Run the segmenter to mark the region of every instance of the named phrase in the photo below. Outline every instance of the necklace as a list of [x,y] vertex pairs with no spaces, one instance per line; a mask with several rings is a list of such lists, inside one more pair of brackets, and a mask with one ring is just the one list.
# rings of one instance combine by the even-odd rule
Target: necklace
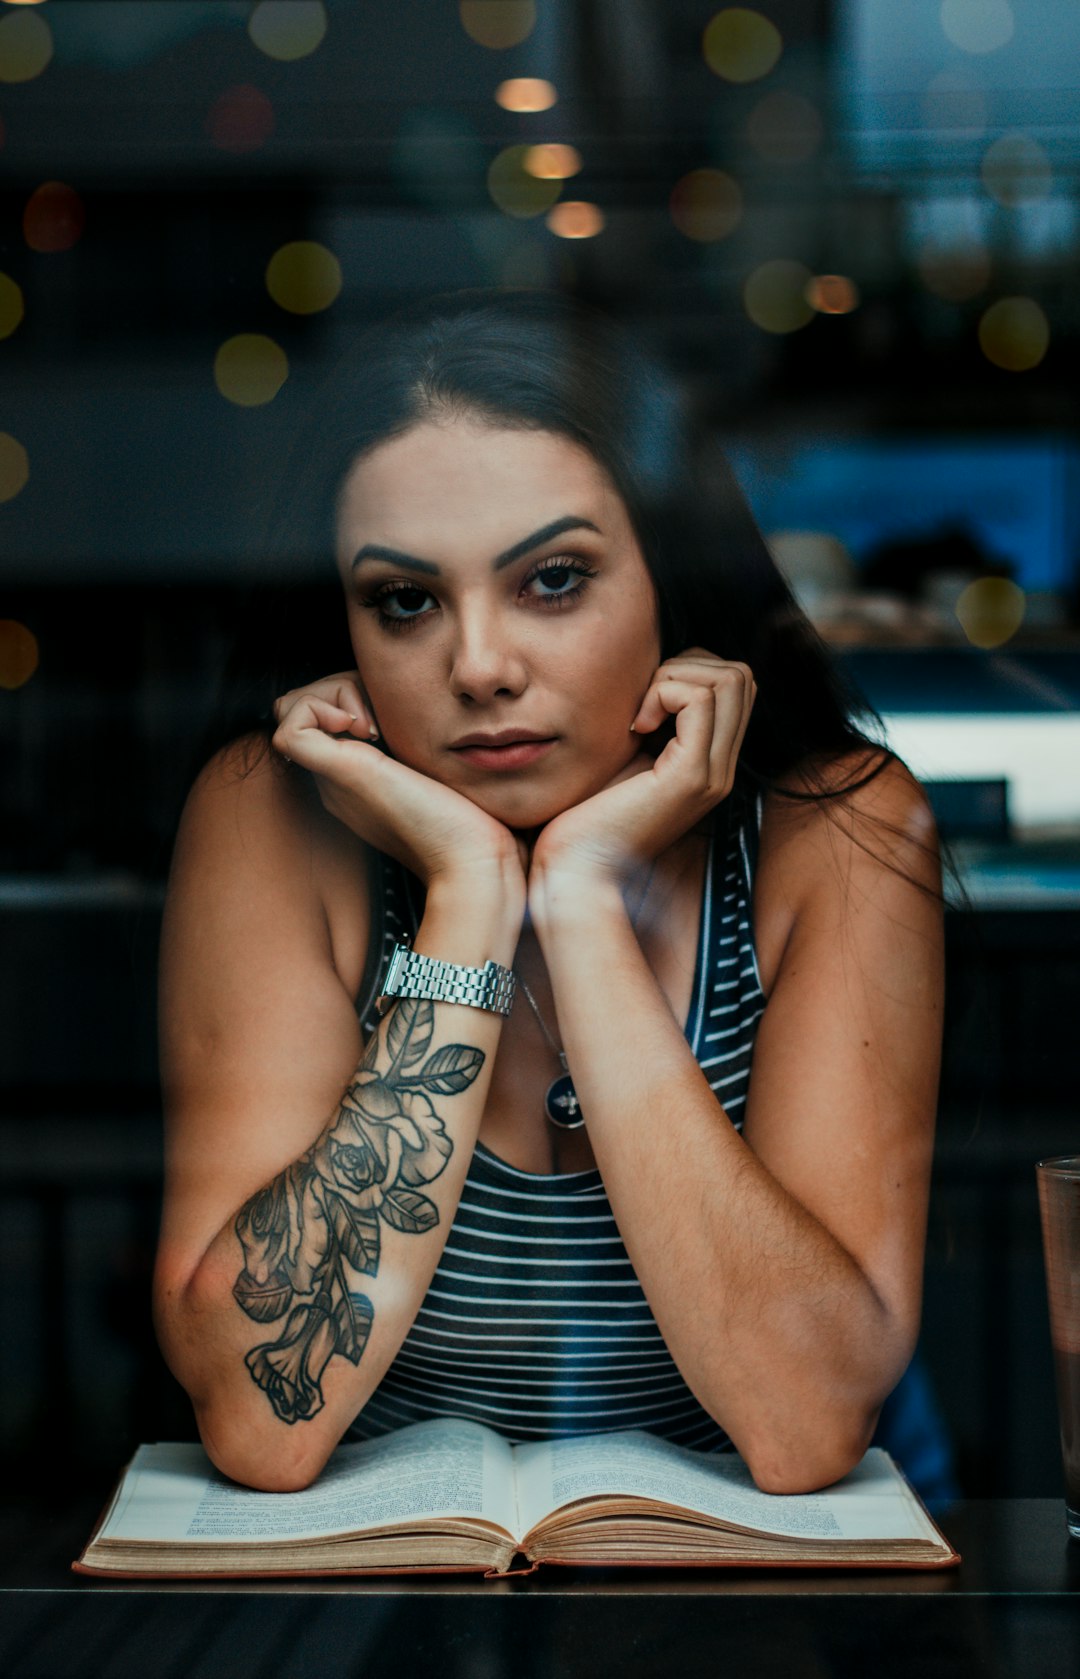
[[[569,1069],[566,1055],[550,1031],[524,978],[515,969],[515,974],[545,1039],[561,1066],[563,1072],[548,1086],[544,1102],[546,1118],[559,1130],[575,1130],[583,1127],[585,1120]],[[631,919],[631,927],[635,929],[651,886],[656,862],[654,858],[649,870],[642,895]]]

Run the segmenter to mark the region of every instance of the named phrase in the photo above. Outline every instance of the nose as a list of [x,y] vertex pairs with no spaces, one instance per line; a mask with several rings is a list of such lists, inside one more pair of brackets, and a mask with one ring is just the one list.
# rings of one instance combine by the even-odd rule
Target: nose
[[504,616],[489,604],[475,602],[462,605],[451,655],[450,685],[452,693],[465,704],[486,704],[498,697],[513,697],[523,693],[528,680],[525,662]]

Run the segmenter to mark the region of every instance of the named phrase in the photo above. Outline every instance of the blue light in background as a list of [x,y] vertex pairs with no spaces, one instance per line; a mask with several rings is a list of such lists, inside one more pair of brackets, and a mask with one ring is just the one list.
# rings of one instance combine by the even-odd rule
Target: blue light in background
[[1075,576],[1080,537],[1080,446],[1062,437],[981,440],[844,439],[776,447],[744,442],[728,446],[729,456],[762,530],[824,530],[839,537],[858,565],[880,544],[905,539],[920,541],[958,527],[967,530],[989,556],[1010,561],[1015,581],[1026,591],[1068,588]]
[[[942,25],[942,0],[838,0],[834,87],[839,125],[855,167],[875,171],[946,169],[952,176],[965,165],[976,175],[984,147],[1006,130],[1021,129],[1036,138],[1052,159],[1074,160],[1080,147],[1080,98],[1078,94],[1078,17],[1076,0],[1014,0],[1012,37],[989,53],[966,52],[950,41]],[[950,100],[933,98],[936,77],[968,96],[955,100],[955,118],[950,120]],[[984,121],[972,120],[981,105]]]

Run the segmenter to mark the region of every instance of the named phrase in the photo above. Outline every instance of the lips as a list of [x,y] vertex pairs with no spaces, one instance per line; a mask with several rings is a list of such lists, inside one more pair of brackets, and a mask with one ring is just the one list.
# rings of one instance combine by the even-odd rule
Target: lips
[[495,749],[523,743],[545,743],[555,737],[518,729],[511,729],[493,733],[476,733],[463,737],[452,745],[451,750],[458,750],[468,747],[478,747],[486,749]]
[[455,743],[451,749],[466,762],[484,771],[512,771],[526,768],[548,753],[557,744],[557,737],[542,736],[522,730],[509,730],[498,733],[470,735]]

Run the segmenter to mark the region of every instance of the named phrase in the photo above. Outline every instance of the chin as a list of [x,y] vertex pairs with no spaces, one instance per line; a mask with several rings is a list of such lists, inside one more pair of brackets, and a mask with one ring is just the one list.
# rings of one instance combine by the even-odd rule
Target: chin
[[482,790],[471,790],[464,795],[490,816],[514,832],[527,832],[541,828],[587,795],[583,793],[575,796],[568,794],[559,795],[556,791],[523,783],[517,787],[506,785]]

